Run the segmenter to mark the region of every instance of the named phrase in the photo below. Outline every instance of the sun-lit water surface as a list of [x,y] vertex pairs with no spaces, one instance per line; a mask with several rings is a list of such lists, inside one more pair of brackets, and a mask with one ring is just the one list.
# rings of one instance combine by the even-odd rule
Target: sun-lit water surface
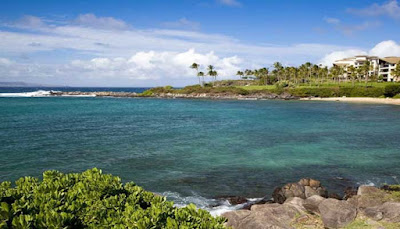
[[161,193],[169,193],[180,198],[191,196],[210,198],[226,195],[238,195],[250,197],[259,197],[270,194],[275,186],[307,177],[321,180],[330,190],[341,191],[345,186],[360,183],[395,183],[400,173],[400,106],[365,104],[352,104],[329,102],[275,101],[237,101],[129,98],[64,98],[47,97],[43,98],[0,98],[0,181],[16,179],[21,176],[39,176],[44,170],[55,169],[65,172],[78,172],[94,167],[101,168],[105,172],[120,176],[125,181],[133,181],[149,190]]

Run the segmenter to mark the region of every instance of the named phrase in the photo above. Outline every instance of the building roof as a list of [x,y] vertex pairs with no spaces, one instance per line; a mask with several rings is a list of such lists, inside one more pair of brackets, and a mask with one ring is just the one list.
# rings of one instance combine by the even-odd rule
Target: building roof
[[400,57],[383,57],[385,58],[380,58],[383,60],[387,62],[392,64],[396,64],[400,62]]

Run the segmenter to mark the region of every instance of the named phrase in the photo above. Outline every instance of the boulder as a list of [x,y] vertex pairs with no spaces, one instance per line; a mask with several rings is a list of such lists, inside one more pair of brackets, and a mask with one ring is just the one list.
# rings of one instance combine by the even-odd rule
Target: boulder
[[379,209],[383,214],[383,220],[387,221],[388,222],[396,223],[400,222],[400,202],[387,202],[380,206]]
[[305,215],[305,212],[301,210],[303,200],[299,198],[292,198],[283,204],[276,204],[278,203],[270,204],[254,205],[251,207],[251,211],[245,210],[241,210],[230,212],[225,213],[221,215],[228,219],[226,225],[232,227],[236,229],[246,229],[250,228],[254,229],[287,228],[292,228],[291,224],[297,219],[295,218]]
[[381,192],[381,190],[376,187],[372,186],[363,186],[365,185],[358,187],[357,195],[368,195]]
[[386,201],[386,198],[387,194],[382,190],[373,186],[360,186],[357,193],[358,195],[357,206],[359,209],[363,209],[380,206],[381,205]]
[[323,222],[325,227],[330,228],[338,228],[343,227],[352,222],[355,218],[357,214],[357,209],[346,201],[342,201],[335,199],[330,198],[324,200],[319,204],[318,208]]
[[361,211],[363,215],[367,217],[376,221],[378,221],[383,219],[383,213],[377,208],[379,207],[372,207],[364,209]]
[[291,183],[287,184],[281,188],[276,188],[273,193],[272,196],[275,202],[280,204],[284,203],[286,199],[293,197],[299,197],[303,199],[305,199],[305,191],[304,186],[301,185],[297,183]]
[[299,180],[299,182],[295,183],[289,183],[287,184],[281,188],[276,188],[273,193],[272,195],[273,199],[276,203],[284,203],[286,199],[293,197],[298,197],[304,199],[305,199],[314,195],[318,195],[320,196],[327,197],[327,192],[326,188],[322,187],[320,181],[308,178],[304,178]]
[[227,223],[226,224],[231,227],[238,228],[243,219],[251,214],[251,212],[247,210],[235,210],[237,211],[232,211],[222,214],[222,216],[228,219]]
[[286,205],[290,205],[296,208],[298,211],[305,212],[306,210],[303,205],[304,205],[304,199],[302,199],[298,197],[294,197],[287,199],[284,204]]
[[303,202],[303,206],[306,210],[307,211],[314,214],[319,214],[319,210],[318,207],[320,203],[324,200],[326,199],[322,197],[317,195],[315,195],[308,198]]

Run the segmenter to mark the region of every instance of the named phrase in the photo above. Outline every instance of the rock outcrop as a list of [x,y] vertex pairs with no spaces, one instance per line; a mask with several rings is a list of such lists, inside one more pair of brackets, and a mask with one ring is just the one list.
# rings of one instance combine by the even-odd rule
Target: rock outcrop
[[323,187],[319,181],[307,178],[295,183],[289,183],[280,188],[275,189],[272,195],[275,203],[260,204],[251,206],[249,210],[241,210],[229,212],[222,215],[228,219],[227,225],[235,229],[247,229],[253,228],[257,229],[272,228],[295,228],[299,227],[303,228],[342,228],[347,226],[356,220],[361,221],[372,228],[383,228],[389,225],[392,228],[400,228],[400,202],[393,199],[389,191],[389,187],[381,189],[370,186],[362,186],[357,189],[353,188],[346,188],[344,197],[332,198],[328,198],[327,190]]
[[323,187],[319,181],[312,179],[308,178],[304,178],[299,181],[300,182],[295,183],[291,183],[287,184],[282,187],[279,187],[275,189],[272,195],[273,199],[276,203],[284,203],[286,199],[293,197],[298,197],[304,199],[316,195],[324,197],[327,197],[327,192],[326,188]]
[[339,200],[335,199],[329,198],[324,200],[319,204],[318,209],[325,227],[330,228],[340,228],[345,226],[352,222],[356,218],[357,212],[356,207],[344,201]]

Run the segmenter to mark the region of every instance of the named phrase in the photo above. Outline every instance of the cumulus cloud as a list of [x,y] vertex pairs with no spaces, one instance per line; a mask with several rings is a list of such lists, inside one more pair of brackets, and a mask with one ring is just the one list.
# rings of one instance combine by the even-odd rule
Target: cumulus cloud
[[369,51],[370,56],[371,55],[383,57],[392,56],[400,56],[400,43],[396,43],[395,41],[389,40],[387,41],[385,41],[381,42]]
[[76,70],[82,72],[86,72],[85,74],[95,75],[99,77],[105,76],[126,77],[133,79],[145,80],[154,79],[160,79],[161,77],[172,78],[193,78],[195,72],[188,67],[195,62],[201,64],[201,70],[205,71],[206,66],[210,65],[214,65],[219,73],[220,77],[225,78],[235,74],[236,71],[240,69],[241,59],[235,56],[222,58],[212,52],[204,54],[199,53],[192,49],[189,50],[184,52],[158,52],[154,51],[144,52],[138,52],[129,58],[94,58],[88,61],[80,60],[73,61],[70,66],[71,66]]
[[375,3],[366,8],[362,9],[353,9],[351,8],[347,10],[350,13],[362,16],[388,16],[396,19],[400,19],[400,7],[397,1],[398,0],[391,0],[381,4]]
[[236,0],[217,0],[219,3],[224,5],[237,7],[242,5],[241,4],[241,3]]
[[332,63],[337,60],[358,55],[366,55],[367,53],[366,51],[354,49],[350,49],[350,50],[339,51],[333,52],[325,56],[320,60],[320,64],[324,65],[325,66],[332,66]]
[[241,68],[242,60],[236,56],[224,57],[220,57],[213,52],[205,53],[196,52],[193,48],[183,52],[160,52],[154,51],[142,52],[138,52],[128,58],[119,57],[113,58],[98,57],[87,60],[74,60],[67,64],[59,65],[50,65],[24,64],[13,62],[5,58],[0,58],[0,67],[1,65],[0,75],[5,75],[13,77],[19,77],[28,75],[39,76],[50,76],[54,78],[60,77],[79,76],[79,81],[84,81],[88,79],[104,81],[109,80],[118,80],[122,82],[127,82],[136,83],[143,81],[147,83],[151,81],[159,81],[163,79],[176,80],[186,80],[186,82],[195,82],[196,78],[196,72],[188,67],[194,62],[201,64],[200,70],[206,72],[207,65],[214,65],[218,73],[220,79],[226,79],[233,75]]
[[400,43],[396,43],[395,41],[389,40],[387,41],[383,41],[374,46],[372,49],[368,50],[353,49],[349,49],[345,50],[332,52],[324,56],[324,57],[318,62],[326,66],[332,66],[332,63],[337,60],[358,55],[368,55],[381,57],[396,56],[400,56]]
[[[147,81],[145,86],[166,84],[186,85],[197,81],[188,67],[193,61],[205,65],[212,64],[217,68],[221,77],[234,76],[238,69],[268,66],[277,61],[293,65],[316,60],[330,52],[352,48],[333,45],[311,43],[307,44],[276,45],[248,44],[232,37],[219,34],[211,34],[195,31],[176,29],[137,29],[117,19],[86,14],[82,14],[72,21],[65,21],[61,23],[53,23],[49,20],[33,17],[23,18],[18,25],[11,23],[7,25],[11,30],[0,29],[2,57],[12,60],[20,56],[28,56],[24,64],[14,63],[0,73],[0,77],[4,78],[10,76],[48,76],[71,85],[78,83],[92,85],[87,79],[96,79],[91,82],[99,84],[126,85],[127,80],[134,82]],[[60,56],[66,49],[69,55],[59,59],[46,58],[46,56]],[[41,55],[41,62],[34,63],[36,55]],[[13,69],[14,74],[6,74]],[[107,81],[107,76],[113,79]],[[13,30],[18,27],[23,29]]]

